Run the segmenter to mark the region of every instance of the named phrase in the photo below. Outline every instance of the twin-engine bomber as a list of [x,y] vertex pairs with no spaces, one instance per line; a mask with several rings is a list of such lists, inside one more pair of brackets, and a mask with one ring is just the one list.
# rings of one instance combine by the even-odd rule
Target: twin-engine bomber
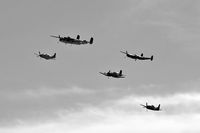
[[87,44],[93,44],[93,40],[94,40],[92,36],[90,39],[90,41],[84,40],[80,40],[80,35],[76,35],[78,36],[76,38],[68,37],[70,36],[66,37],[61,37],[60,35],[58,36],[51,35],[51,37],[58,38],[60,42],[62,42],[66,44],[82,45]]
[[139,60],[151,60],[152,62],[153,58],[153,54],[151,57],[145,57],[144,58],[143,53],[139,56],[135,54],[135,55],[130,54],[126,51],[127,52],[121,51],[120,50],[121,53],[126,54],[126,56],[130,58],[135,59],[136,62],[137,58]]

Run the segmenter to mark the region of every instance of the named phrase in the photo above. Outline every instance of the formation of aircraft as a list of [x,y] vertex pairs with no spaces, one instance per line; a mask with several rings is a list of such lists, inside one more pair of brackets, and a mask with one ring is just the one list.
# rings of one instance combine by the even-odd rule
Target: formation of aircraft
[[36,56],[44,59],[48,60],[52,59],[51,60],[56,58],[56,54],[55,52],[53,56],[52,54],[52,56],[47,54],[43,54],[39,52],[38,54],[34,53]]
[[111,72],[110,70],[107,72],[99,72],[99,73],[104,75],[108,77],[109,79],[109,77],[118,78],[125,78],[125,75],[122,74],[122,70],[120,70],[118,74],[118,72]]
[[121,53],[126,54],[126,56],[130,58],[135,59],[136,62],[137,58],[139,60],[149,60],[153,61],[153,55],[150,57],[145,57],[144,58],[143,53],[139,56],[135,54],[135,55],[130,54],[126,51],[127,52],[121,51],[120,50]]
[[147,105],[140,104],[140,105],[149,110],[158,111],[162,110],[160,108],[160,104],[156,107],[153,105],[148,105],[148,103],[145,104]]
[[[60,35],[58,36],[51,35],[51,37],[58,38],[60,42],[67,44],[81,45],[88,44],[93,44],[93,40],[94,40],[92,36],[89,41],[85,40],[80,40],[80,35],[76,35],[78,36],[76,38],[68,37],[70,36],[66,37],[61,37]],[[126,51],[127,52],[121,51],[120,51],[121,53],[126,54],[126,56],[132,59],[139,60],[149,60],[153,61],[153,55],[150,57],[145,57],[144,58],[143,53],[139,56],[135,54],[135,55],[130,54]],[[110,70],[107,72],[98,72],[101,74],[108,77],[109,79],[109,77],[118,78],[125,78],[125,75],[122,74],[122,70],[121,70],[118,72],[111,72]],[[54,53],[54,55],[43,54],[39,52],[38,54],[34,53],[38,57],[48,60],[51,60],[56,58],[56,53]],[[140,104],[140,105],[149,110],[158,111],[162,110],[160,108],[160,104],[156,107],[153,105],[148,105],[148,103],[145,104],[147,105]]]
[[92,36],[90,39],[90,41],[84,40],[80,40],[80,35],[76,35],[78,36],[76,38],[68,37],[70,36],[66,37],[61,37],[60,35],[58,36],[51,35],[51,37],[58,38],[60,42],[62,42],[66,44],[82,45],[87,44],[93,44],[93,40],[94,40]]

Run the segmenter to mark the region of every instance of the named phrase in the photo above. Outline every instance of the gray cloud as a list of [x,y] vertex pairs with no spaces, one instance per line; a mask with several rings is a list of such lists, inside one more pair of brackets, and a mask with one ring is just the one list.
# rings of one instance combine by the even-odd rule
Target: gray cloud
[[[130,132],[134,131],[141,132],[158,132],[162,131],[167,132],[182,132],[186,131],[193,132],[200,130],[198,124],[199,120],[199,112],[197,113],[196,107],[192,106],[200,101],[199,96],[200,94],[194,94],[177,94],[163,97],[155,96],[151,96],[147,97],[139,96],[134,95],[125,97],[114,101],[106,102],[102,105],[90,106],[89,105],[85,106],[80,110],[61,110],[57,112],[59,119],[49,120],[44,122],[38,123],[28,123],[25,121],[19,121],[18,127],[4,128],[0,128],[0,131],[5,132],[15,133],[22,132],[20,133],[29,132],[29,133],[36,132],[57,132],[61,133],[67,131],[71,133],[75,132],[79,133],[80,132],[86,131],[90,133],[95,131],[98,132],[102,131],[106,132],[122,132],[120,131]],[[157,104],[158,100],[162,105],[162,112],[147,111],[138,105],[142,102],[147,99],[153,104]],[[140,128],[144,126],[146,124],[145,128]],[[134,127],[130,125],[135,125]],[[166,110],[164,109],[169,108]]]
[[5,91],[1,91],[0,101],[1,107],[0,113],[1,118],[0,122],[1,126],[5,125],[9,126],[18,124],[23,121],[29,123],[42,122],[54,120],[60,118],[57,112],[68,111],[68,113],[78,112],[89,107],[100,108],[110,108],[110,109],[126,111],[128,113],[138,113],[144,110],[140,108],[139,104],[147,102],[151,104],[161,104],[163,109],[164,114],[171,115],[192,113],[198,114],[200,110],[200,106],[198,106],[199,101],[198,96],[199,92],[198,88],[199,84],[197,79],[197,81],[183,84],[178,86],[175,86],[170,88],[165,86],[159,85],[143,85],[138,87],[132,88],[103,88],[98,90],[94,89],[89,89],[77,87],[65,88],[54,88],[42,87],[39,89],[26,89],[22,91],[13,92],[9,90]]

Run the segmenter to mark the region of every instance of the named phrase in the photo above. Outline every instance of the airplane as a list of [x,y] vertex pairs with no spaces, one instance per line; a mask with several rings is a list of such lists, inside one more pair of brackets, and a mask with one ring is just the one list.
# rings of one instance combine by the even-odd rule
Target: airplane
[[89,44],[87,43],[92,44],[93,44],[93,40],[94,40],[92,36],[90,39],[90,41],[84,40],[80,40],[80,35],[77,35],[76,39],[74,38],[68,37],[70,36],[66,37],[61,37],[60,35],[58,36],[51,35],[50,37],[58,38],[60,42],[62,42],[66,44],[73,44],[78,45]]
[[42,54],[39,52],[38,54],[34,53],[37,57],[43,58],[47,60],[54,59],[56,58],[56,53],[53,53],[55,54],[51,56],[47,54]]
[[121,69],[119,73],[115,72],[111,72],[109,69],[109,72],[98,72],[103,75],[108,76],[109,79],[109,77],[118,78],[125,78],[125,75],[122,74],[122,70]]
[[148,105],[148,103],[145,104],[147,105],[139,104],[142,106],[147,109],[155,111],[160,111],[161,109],[160,110],[160,105],[159,103],[158,107],[156,107],[153,105]]
[[153,58],[153,54],[151,57],[144,57],[142,52],[141,56],[135,55],[137,54],[134,55],[130,54],[126,51],[127,52],[120,51],[121,53],[126,54],[126,56],[130,58],[135,59],[136,62],[137,58],[139,60],[151,60],[152,62]]

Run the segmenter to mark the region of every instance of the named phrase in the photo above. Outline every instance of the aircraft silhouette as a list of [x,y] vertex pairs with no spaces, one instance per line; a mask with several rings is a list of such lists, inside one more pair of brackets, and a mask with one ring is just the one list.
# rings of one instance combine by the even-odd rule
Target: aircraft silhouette
[[47,60],[54,59],[56,58],[56,53],[53,53],[55,54],[51,56],[47,54],[42,54],[39,52],[38,54],[34,53],[37,57],[43,58]]
[[160,111],[161,109],[160,110],[160,105],[159,103],[158,107],[156,107],[153,105],[148,105],[148,103],[145,104],[147,105],[139,104],[142,106],[147,109],[155,111]]
[[99,72],[99,73],[104,75],[108,77],[109,79],[109,77],[118,78],[125,78],[125,75],[122,74],[122,70],[121,69],[119,73],[115,72],[111,72],[109,69],[109,72]]
[[135,55],[137,54],[134,55],[130,54],[126,51],[127,52],[120,51],[121,53],[126,54],[126,56],[130,58],[135,59],[136,62],[137,58],[139,60],[151,60],[152,62],[153,58],[153,54],[151,57],[144,57],[142,52],[141,56]]
[[61,37],[60,35],[58,36],[51,35],[51,37],[58,38],[60,42],[62,42],[66,44],[71,44],[78,45],[89,44],[87,43],[92,44],[93,44],[93,40],[94,40],[92,36],[90,39],[90,41],[84,40],[80,40],[80,34],[79,36],[78,34],[76,39],[74,38],[68,37],[70,36],[66,37]]

